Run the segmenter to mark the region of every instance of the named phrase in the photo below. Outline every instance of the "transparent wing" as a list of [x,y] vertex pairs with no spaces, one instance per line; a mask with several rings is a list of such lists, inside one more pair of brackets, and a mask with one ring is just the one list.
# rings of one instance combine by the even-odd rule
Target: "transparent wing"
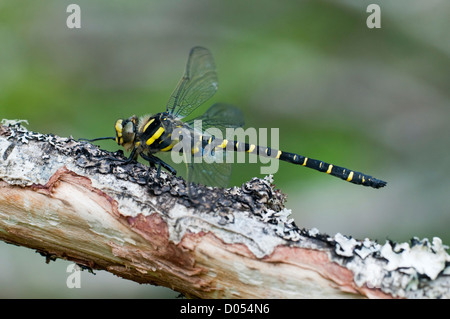
[[[232,172],[232,163],[226,163],[226,152],[220,151],[213,155],[209,154],[209,155],[204,154],[203,158],[201,163],[192,163],[188,164],[187,169],[187,181],[190,183],[198,183],[209,186],[221,187],[225,187],[228,185]],[[210,162],[207,162],[207,156]]]
[[[237,108],[231,105],[220,103],[215,103],[202,115],[186,122],[190,126],[195,129],[196,129],[199,124],[201,124],[201,131],[203,132],[209,129],[215,128],[221,131],[224,138],[226,128],[235,128],[244,126],[244,117],[242,112]],[[200,123],[194,121],[201,121]]]
[[[188,138],[183,146],[184,139],[189,135],[182,135],[183,139],[170,152],[158,152],[157,156],[176,170],[178,175],[184,176],[188,183],[198,183],[209,186],[227,187],[232,171],[232,165],[234,152],[228,152],[221,148],[213,148],[214,145],[206,145],[203,149],[201,141],[198,137],[199,135],[194,133],[191,128],[186,127],[188,134],[192,136],[192,139]],[[193,152],[194,148],[197,151]]]
[[214,95],[218,87],[218,83],[216,71],[213,58],[209,50],[202,47],[195,47],[191,49],[184,74],[171,96],[167,104],[166,110],[178,118],[182,118],[188,115],[194,110]]
[[[234,156],[233,152],[228,152],[222,149],[215,149],[213,152],[207,147],[201,150],[201,163],[195,163],[195,156],[191,156],[191,162],[187,167],[187,178],[188,182],[199,183],[210,186],[225,187],[228,185],[232,171],[232,160],[229,160]],[[242,112],[235,107],[227,104],[219,103],[215,103],[205,113],[198,117],[186,122],[196,133],[215,132],[211,129],[219,130],[221,133],[220,140],[226,136],[226,128],[235,128],[244,126],[244,118]],[[198,127],[199,123],[195,121],[201,121],[201,128]]]

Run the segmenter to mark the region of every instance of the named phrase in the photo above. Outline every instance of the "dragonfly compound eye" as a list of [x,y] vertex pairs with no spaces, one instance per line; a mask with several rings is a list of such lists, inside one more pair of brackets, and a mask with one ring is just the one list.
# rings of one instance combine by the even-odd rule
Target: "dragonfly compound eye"
[[134,142],[135,134],[135,126],[133,122],[129,121],[127,121],[125,125],[123,127],[122,138],[123,136],[123,144],[132,143]]

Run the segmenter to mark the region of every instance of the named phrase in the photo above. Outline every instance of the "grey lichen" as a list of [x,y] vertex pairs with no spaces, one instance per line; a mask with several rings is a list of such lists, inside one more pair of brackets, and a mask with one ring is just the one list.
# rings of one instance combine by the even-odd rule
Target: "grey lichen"
[[410,244],[387,241],[384,245],[368,239],[362,241],[340,234],[332,236],[322,233],[315,228],[307,230],[299,228],[291,216],[291,211],[285,207],[286,196],[274,187],[272,176],[262,179],[254,178],[241,186],[227,189],[215,188],[198,185],[193,186],[194,198],[189,197],[185,181],[181,178],[164,172],[157,178],[157,171],[135,161],[125,165],[109,158],[125,159],[122,152],[107,152],[87,142],[79,142],[71,138],[64,138],[53,135],[30,132],[17,121],[3,121],[0,127],[0,179],[14,185],[27,186],[34,184],[46,184],[52,175],[63,166],[76,173],[90,178],[93,185],[112,197],[118,204],[119,211],[126,216],[158,213],[167,221],[171,240],[178,243],[187,232],[196,233],[203,231],[212,231],[226,243],[244,243],[258,259],[270,255],[278,245],[284,245],[326,251],[331,260],[352,271],[356,286],[378,289],[393,296],[413,298],[450,298],[450,258],[446,251],[446,247],[438,237],[431,241],[414,238]]
[[[331,240],[336,242],[336,254],[346,258],[335,258],[341,263],[354,272],[356,284],[361,287],[365,285],[370,288],[377,288],[398,297],[415,298],[419,297],[438,298],[450,298],[450,278],[447,274],[450,263],[450,255],[445,251],[448,247],[442,244],[441,239],[434,237],[431,243],[428,239],[421,240],[415,237],[409,243],[396,243],[389,241],[382,245],[368,239],[360,241],[337,233]],[[423,289],[439,278],[444,284],[438,289]]]

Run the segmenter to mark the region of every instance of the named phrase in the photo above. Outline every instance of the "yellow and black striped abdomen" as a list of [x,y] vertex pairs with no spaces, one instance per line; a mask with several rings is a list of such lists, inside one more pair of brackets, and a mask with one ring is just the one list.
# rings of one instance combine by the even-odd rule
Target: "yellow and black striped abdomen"
[[365,186],[369,186],[374,188],[378,188],[386,186],[386,182],[365,174],[345,168],[331,164],[318,160],[306,157],[294,153],[282,152],[279,159],[284,161],[314,169],[321,172],[324,172],[333,176],[335,176],[352,183]]
[[[383,181],[362,173],[314,159],[293,153],[286,152],[266,147],[235,141],[221,140],[223,141],[216,141],[216,145],[221,148],[225,148],[230,151],[243,151],[261,156],[268,157],[303,166],[334,176],[355,184],[377,188],[384,187],[387,183]],[[208,144],[205,140],[204,145]]]

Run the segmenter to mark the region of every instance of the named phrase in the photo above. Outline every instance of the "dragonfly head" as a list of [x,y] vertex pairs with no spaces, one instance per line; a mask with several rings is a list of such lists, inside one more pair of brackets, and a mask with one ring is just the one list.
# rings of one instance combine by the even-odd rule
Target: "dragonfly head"
[[116,136],[115,140],[118,144],[122,146],[128,151],[133,147],[135,142],[137,122],[138,120],[136,116],[133,116],[127,119],[118,119],[115,124]]

